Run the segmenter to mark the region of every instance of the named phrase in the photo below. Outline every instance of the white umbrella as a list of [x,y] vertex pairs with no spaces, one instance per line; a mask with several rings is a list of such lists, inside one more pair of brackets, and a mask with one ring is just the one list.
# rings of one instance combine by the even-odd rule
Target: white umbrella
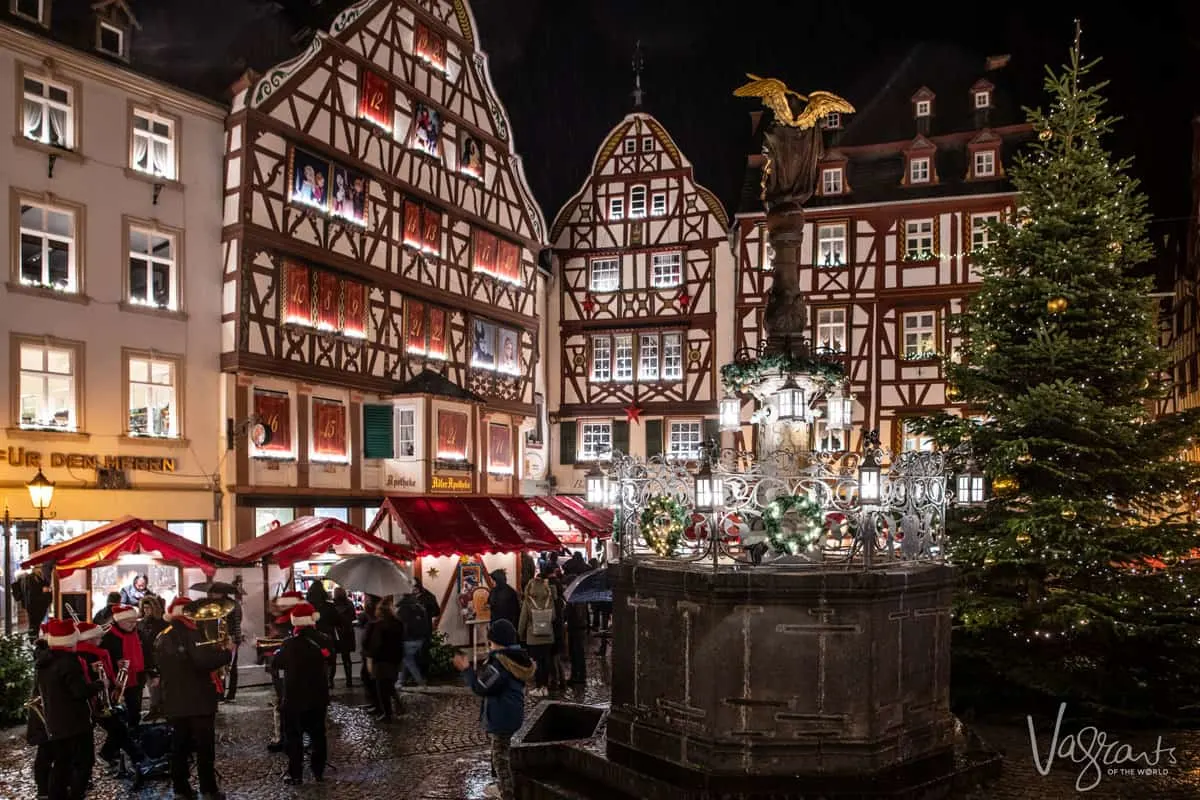
[[382,597],[389,595],[406,595],[414,589],[412,579],[393,561],[387,557],[371,554],[348,557],[336,563],[330,567],[325,577],[350,591],[357,591]]

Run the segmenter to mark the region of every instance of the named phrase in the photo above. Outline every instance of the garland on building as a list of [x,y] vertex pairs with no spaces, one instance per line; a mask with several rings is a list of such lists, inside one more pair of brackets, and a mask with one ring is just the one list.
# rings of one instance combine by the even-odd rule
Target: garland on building
[[844,378],[844,370],[840,362],[820,357],[804,357],[796,358],[784,353],[772,353],[745,360],[740,360],[724,365],[721,369],[722,384],[727,391],[737,394],[745,393],[769,377],[781,373],[808,373],[818,380],[832,384],[841,382]]
[[[768,542],[776,552],[794,555],[809,548],[818,541],[824,527],[824,513],[818,503],[804,495],[781,495],[773,500],[764,507],[762,517]],[[799,524],[785,531],[782,523],[785,515],[793,511],[797,512],[800,518]]]
[[642,536],[648,546],[660,557],[671,557],[676,552],[690,519],[690,515],[685,507],[670,495],[657,495],[648,499],[640,518],[640,524]]

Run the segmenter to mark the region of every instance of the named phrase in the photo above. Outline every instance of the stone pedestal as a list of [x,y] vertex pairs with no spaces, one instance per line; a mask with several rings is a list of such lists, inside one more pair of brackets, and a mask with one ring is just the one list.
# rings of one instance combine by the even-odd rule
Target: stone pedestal
[[953,748],[955,720],[949,709],[952,567],[927,563],[887,569],[770,567],[713,571],[710,566],[627,560],[609,567],[614,587],[612,706],[607,726],[607,756],[613,761],[674,776],[680,784],[726,785],[752,791],[753,785],[803,778],[870,779],[946,758]]

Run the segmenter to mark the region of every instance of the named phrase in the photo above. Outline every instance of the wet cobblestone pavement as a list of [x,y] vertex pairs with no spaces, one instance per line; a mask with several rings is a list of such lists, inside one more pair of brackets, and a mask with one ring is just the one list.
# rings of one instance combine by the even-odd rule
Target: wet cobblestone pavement
[[[406,713],[391,725],[380,725],[354,706],[365,702],[360,692],[344,690],[340,674],[330,713],[331,766],[323,783],[291,788],[282,784],[285,758],[264,749],[271,735],[270,694],[266,689],[243,689],[235,703],[223,705],[218,716],[218,762],[222,788],[231,800],[311,798],[318,800],[476,800],[490,780],[486,737],[478,720],[478,700],[457,685],[433,687],[423,692],[404,692]],[[1200,800],[1200,732],[1178,731],[1123,733],[1108,731],[1107,739],[1131,743],[1135,752],[1154,751],[1159,734],[1164,748],[1173,747],[1176,763],[1159,776],[1109,774],[1105,766],[1099,785],[1081,793],[1074,786],[1084,765],[1058,759],[1048,776],[1037,773],[1025,725],[973,724],[985,741],[1007,753],[1002,780],[969,796],[971,800]],[[22,727],[0,731],[0,800],[33,799],[32,749],[25,746]],[[151,800],[171,797],[169,781],[150,782],[141,792],[133,793],[98,766],[91,798]],[[561,694],[558,698],[573,702],[607,703],[609,697],[607,667],[594,661],[589,664],[589,683],[585,688]],[[1037,723],[1040,748],[1044,754],[1053,730],[1053,719],[1044,715]],[[1078,729],[1064,723],[1061,739]],[[532,697],[530,708],[541,700]]]

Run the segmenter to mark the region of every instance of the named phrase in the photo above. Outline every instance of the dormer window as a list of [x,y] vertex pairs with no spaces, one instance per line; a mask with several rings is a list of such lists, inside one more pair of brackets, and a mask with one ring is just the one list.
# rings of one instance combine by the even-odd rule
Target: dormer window
[[985,177],[993,177],[996,173],[996,152],[993,150],[981,150],[974,153],[973,163],[974,177],[980,178]]
[[841,128],[842,124],[840,112],[830,112],[824,119],[824,128],[830,130],[836,130]]
[[915,117],[920,118],[926,118],[931,116],[932,106],[932,101],[928,100],[920,100],[915,102]]
[[48,27],[48,0],[10,0],[10,10],[18,16]]
[[839,195],[843,193],[844,189],[844,171],[842,166],[825,168],[822,171],[822,195]]
[[646,136],[642,138],[642,151],[647,152],[652,151],[654,147],[654,138],[651,136]]
[[632,154],[636,153],[637,143],[636,139],[625,139],[623,144],[625,154]]
[[974,101],[974,108],[978,110],[990,108],[991,104],[991,92],[987,90],[978,90],[973,93]]
[[98,22],[96,48],[99,52],[123,59],[127,58],[126,45],[127,36],[124,28],[109,22],[101,20]]
[[931,170],[930,165],[930,158],[925,157],[919,158],[911,158],[909,164],[909,182],[915,184],[929,182]]

